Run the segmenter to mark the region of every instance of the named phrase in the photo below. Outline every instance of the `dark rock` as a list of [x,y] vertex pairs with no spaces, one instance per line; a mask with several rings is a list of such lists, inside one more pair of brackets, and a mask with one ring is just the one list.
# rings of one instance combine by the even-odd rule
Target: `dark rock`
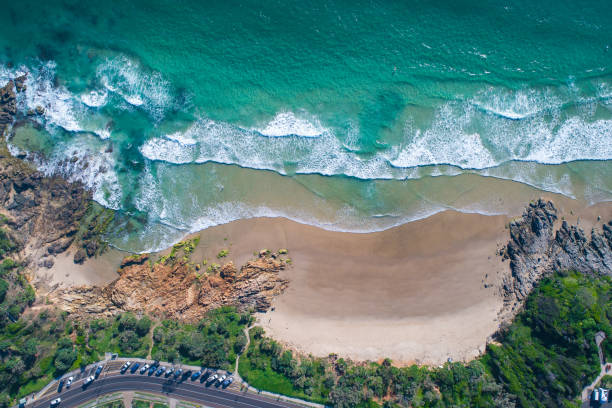
[[551,275],[554,271],[573,270],[588,274],[599,274],[612,276],[612,232],[611,223],[602,226],[603,233],[593,229],[589,240],[582,229],[563,221],[559,229],[554,232],[554,223],[557,218],[557,211],[553,204],[540,200],[529,205],[521,218],[510,223],[510,240],[502,256],[510,259],[511,274],[504,278],[501,290],[505,298],[505,312],[517,310],[523,300],[543,276]]
[[66,238],[55,241],[47,248],[47,252],[51,255],[54,255],[62,253],[68,249],[68,248],[72,243],[73,239],[69,238]]
[[95,255],[98,248],[98,245],[96,241],[95,240],[91,240],[86,243],[85,248],[86,252],[88,257],[91,257]]
[[47,258],[43,260],[40,265],[41,266],[46,268],[49,269],[53,267],[54,263],[53,259],[49,258]]
[[122,269],[129,266],[136,265],[140,265],[144,263],[149,259],[149,255],[147,254],[142,254],[140,255],[135,255],[129,256],[123,259],[121,265],[120,264],[120,269]]
[[22,92],[26,90],[26,87],[25,82],[27,78],[27,75],[25,74],[14,79],[15,89],[16,87],[17,92]]
[[82,248],[81,248],[75,253],[74,258],[74,263],[77,264],[83,264],[83,263],[87,257],[86,254],[85,250]]

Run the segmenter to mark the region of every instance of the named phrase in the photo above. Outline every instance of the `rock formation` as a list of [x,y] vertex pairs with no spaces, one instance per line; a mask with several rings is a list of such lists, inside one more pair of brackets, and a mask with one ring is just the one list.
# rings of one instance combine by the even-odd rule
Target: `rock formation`
[[25,76],[22,76],[0,88],[0,211],[7,219],[7,225],[26,253],[36,257],[41,266],[49,267],[53,265],[52,256],[64,252],[72,243],[79,228],[79,221],[85,213],[91,196],[79,183],[69,183],[59,177],[46,177],[23,161],[11,156],[5,144],[5,135],[15,120],[17,92],[22,92],[25,88]]
[[287,281],[279,276],[279,272],[287,267],[286,262],[272,254],[260,255],[257,259],[249,261],[237,271],[232,262],[220,267],[210,268],[208,272],[199,272],[199,265],[194,265],[186,258],[174,261],[162,258],[158,262],[152,263],[149,254],[125,257],[118,272],[120,277],[104,287],[86,286],[66,289],[51,294],[53,300],[60,308],[78,316],[98,315],[103,316],[110,316],[123,311],[144,312],[155,316],[190,321],[198,321],[207,311],[223,306],[232,305],[241,310],[250,310],[264,311],[269,308],[273,297],[281,293],[287,287]]
[[562,221],[560,228],[555,231],[555,225],[558,218],[557,210],[551,201],[538,200],[528,206],[520,219],[512,221],[509,225],[510,240],[501,253],[504,259],[509,259],[511,274],[505,277],[501,290],[505,300],[502,319],[507,320],[513,316],[529,293],[541,278],[556,271],[573,270],[588,274],[601,274],[612,276],[612,221],[602,226],[602,231],[592,230],[589,239],[582,229]]

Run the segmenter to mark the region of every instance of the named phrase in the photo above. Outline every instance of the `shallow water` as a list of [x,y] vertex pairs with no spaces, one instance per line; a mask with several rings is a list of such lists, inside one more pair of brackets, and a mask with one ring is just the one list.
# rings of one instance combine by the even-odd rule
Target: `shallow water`
[[591,203],[612,199],[612,3],[606,1],[568,2],[416,2],[410,5],[392,1],[236,2],[217,3],[154,1],[117,2],[110,7],[96,1],[9,2],[0,16],[0,80],[28,71],[27,91],[20,101],[21,113],[42,105],[41,129],[21,128],[10,141],[13,150],[27,151],[41,169],[87,183],[97,201],[123,213],[110,242],[121,248],[139,251],[163,247],[187,232],[249,216],[283,216],[332,229],[364,232],[387,228],[449,208],[467,212],[500,213],[516,208],[511,203],[537,196],[539,192],[555,192]]

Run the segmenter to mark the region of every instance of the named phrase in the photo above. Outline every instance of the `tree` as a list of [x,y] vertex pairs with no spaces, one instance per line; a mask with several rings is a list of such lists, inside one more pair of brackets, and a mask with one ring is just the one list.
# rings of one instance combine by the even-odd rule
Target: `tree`
[[3,279],[0,279],[0,302],[3,302],[5,299],[7,291],[8,291],[9,285],[7,281]]
[[119,339],[119,347],[122,352],[127,353],[131,353],[135,351],[140,348],[141,344],[140,339],[134,331],[130,330],[126,330],[120,334]]
[[144,336],[148,334],[151,326],[151,321],[147,316],[143,316],[137,323],[135,328],[136,332],[139,336]]
[[77,355],[76,350],[73,348],[67,349],[69,348],[63,348],[58,350],[55,356],[54,364],[58,372],[61,373],[68,371],[76,359]]
[[233,346],[234,351],[238,354],[242,353],[247,343],[247,339],[245,335],[242,333],[236,338],[234,345]]
[[119,319],[119,323],[118,327],[119,331],[134,330],[135,330],[136,326],[138,322],[136,318],[133,314],[129,313],[125,313],[121,315]]

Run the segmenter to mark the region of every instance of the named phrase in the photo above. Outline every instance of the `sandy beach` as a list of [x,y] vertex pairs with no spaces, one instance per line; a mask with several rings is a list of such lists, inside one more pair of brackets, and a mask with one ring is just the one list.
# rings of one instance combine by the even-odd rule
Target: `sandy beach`
[[[276,299],[271,312],[257,315],[258,321],[272,337],[301,352],[322,356],[332,353],[358,360],[378,360],[389,356],[398,366],[411,363],[439,364],[450,358],[454,360],[469,360],[484,352],[487,338],[498,329],[497,314],[503,304],[498,289],[502,276],[510,269],[495,252],[509,240],[506,225],[510,219],[520,213],[503,216],[489,216],[446,211],[427,218],[381,232],[360,234],[327,231],[280,218],[262,218],[237,221],[202,231],[200,244],[193,257],[221,263],[215,256],[222,249],[230,249],[229,259],[239,266],[252,256],[254,252],[264,247],[272,249],[287,248],[294,265],[285,274],[290,281],[289,288]],[[585,208],[583,203],[551,195],[564,218],[573,223],[578,222],[587,232],[598,223],[597,216],[608,219],[612,216],[612,207],[608,202]]]
[[[356,360],[378,360],[389,357],[397,364],[440,364],[448,360],[469,360],[484,352],[487,340],[499,327],[498,313],[502,305],[499,289],[501,279],[510,269],[496,253],[508,240],[507,223],[518,214],[489,216],[478,214],[466,214],[450,210],[384,231],[364,234],[328,231],[282,218],[259,218],[240,220],[201,231],[199,244],[191,260],[221,263],[232,261],[239,267],[263,249],[288,248],[292,266],[282,273],[289,281],[289,288],[276,299],[270,312],[256,315],[258,322],[271,337],[300,352],[323,356],[333,353]],[[104,285],[117,277],[117,268],[125,252],[110,250],[102,256],[88,260],[82,265],[74,265],[71,252],[56,257],[52,269],[39,268],[35,278],[46,288],[86,285]],[[550,195],[559,209],[560,218],[579,224],[587,233],[603,220],[612,218],[612,203],[602,203],[589,207],[577,201]],[[218,260],[217,255],[222,248],[230,251],[228,256]]]
[[228,259],[240,265],[264,244],[270,249],[287,248],[294,265],[284,273],[291,282],[287,291],[276,299],[273,310],[258,316],[258,321],[272,337],[302,352],[323,356],[334,353],[360,360],[375,360],[388,356],[400,364],[413,362],[440,363],[450,357],[454,359],[468,359],[481,352],[489,335],[497,329],[496,314],[502,304],[495,285],[506,267],[494,253],[506,240],[506,216],[487,216],[446,211],[425,219],[381,232],[362,234],[332,232],[282,219],[264,218],[239,221],[202,231],[200,244],[193,257],[213,259],[220,249],[230,248]]
[[102,286],[112,281],[118,277],[117,270],[123,258],[130,253],[111,248],[100,256],[86,259],[84,263],[80,265],[74,263],[74,250],[68,250],[67,252],[57,255],[54,259],[54,265],[50,268],[38,267],[35,273],[35,283],[37,287],[49,290],[57,288],[64,288],[72,286],[93,285],[97,285]]

